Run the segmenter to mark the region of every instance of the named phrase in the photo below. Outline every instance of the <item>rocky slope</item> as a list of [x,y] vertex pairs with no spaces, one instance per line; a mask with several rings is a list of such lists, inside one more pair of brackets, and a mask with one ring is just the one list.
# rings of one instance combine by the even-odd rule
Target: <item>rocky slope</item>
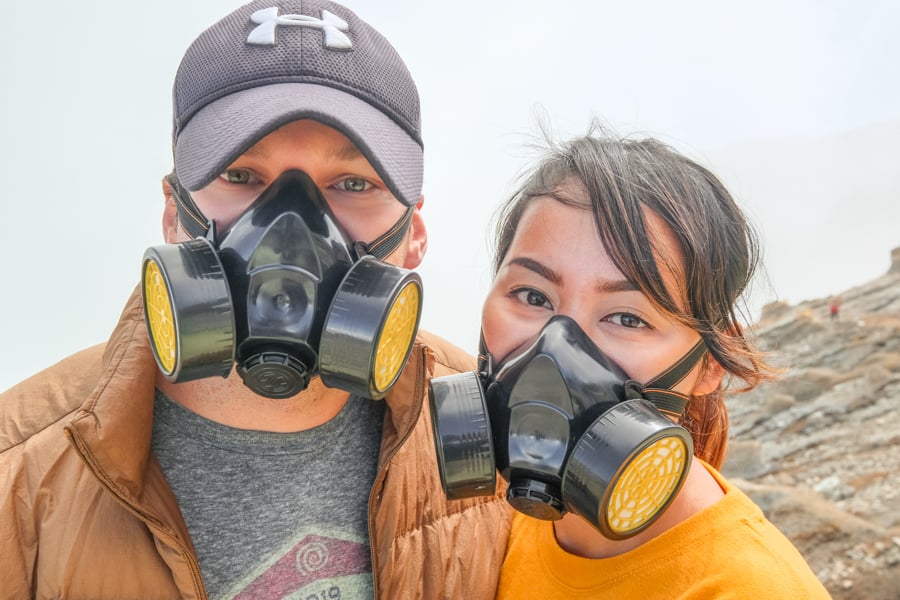
[[795,306],[775,302],[765,307],[755,330],[761,346],[771,352],[771,361],[785,371],[780,378],[747,393],[732,395],[728,403],[732,434],[723,472],[756,501],[775,524],[791,538],[835,599],[858,600],[900,598],[900,345],[900,247],[892,251],[892,265],[888,273],[868,283],[840,293],[842,304],[836,318],[829,314],[833,297],[804,302]]

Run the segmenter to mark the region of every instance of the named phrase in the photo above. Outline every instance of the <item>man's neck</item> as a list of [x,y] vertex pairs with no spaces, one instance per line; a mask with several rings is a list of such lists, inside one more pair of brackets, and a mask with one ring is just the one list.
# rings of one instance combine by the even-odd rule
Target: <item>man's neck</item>
[[247,388],[233,370],[228,379],[211,378],[176,384],[168,382],[161,374],[157,376],[157,387],[171,399],[188,409],[208,419],[234,428],[276,432],[290,432],[307,430],[327,422],[340,412],[349,398],[349,394],[341,390],[325,387],[319,378],[313,379],[305,391],[289,399],[270,399],[257,395]]

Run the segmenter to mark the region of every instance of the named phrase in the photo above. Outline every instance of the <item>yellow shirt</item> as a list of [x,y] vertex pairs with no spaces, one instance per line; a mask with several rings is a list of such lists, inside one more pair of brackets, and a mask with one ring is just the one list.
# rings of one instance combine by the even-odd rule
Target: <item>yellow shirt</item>
[[746,495],[728,482],[715,469],[703,463],[726,493],[720,501],[633,550],[612,558],[588,559],[573,555],[560,548],[556,541],[552,523],[515,514],[497,596],[498,599],[589,599],[607,598],[619,600],[688,599],[826,599],[830,597],[791,542],[772,524]]

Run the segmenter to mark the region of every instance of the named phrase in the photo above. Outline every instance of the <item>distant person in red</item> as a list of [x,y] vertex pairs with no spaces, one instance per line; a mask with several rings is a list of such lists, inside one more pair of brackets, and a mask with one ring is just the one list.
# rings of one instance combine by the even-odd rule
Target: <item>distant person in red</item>
[[830,316],[832,320],[837,319],[839,315],[840,309],[843,302],[842,298],[838,296],[833,299],[830,305]]

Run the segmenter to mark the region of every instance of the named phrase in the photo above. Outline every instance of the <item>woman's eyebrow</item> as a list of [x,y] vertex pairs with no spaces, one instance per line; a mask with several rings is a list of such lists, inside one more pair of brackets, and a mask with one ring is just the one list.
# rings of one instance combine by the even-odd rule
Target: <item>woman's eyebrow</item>
[[517,265],[534,272],[544,278],[555,284],[561,283],[562,279],[560,275],[555,271],[535,260],[527,257],[517,257],[509,260],[510,265]]
[[[558,285],[562,282],[562,278],[559,273],[536,260],[528,257],[517,257],[509,261],[510,265],[518,265],[535,273],[554,284]],[[639,289],[635,284],[626,279],[604,279],[599,282],[596,287],[597,291],[602,293],[625,292],[638,291]]]
[[606,293],[639,291],[639,288],[635,284],[630,281],[625,279],[619,280],[603,280],[597,284],[596,288],[598,292]]

